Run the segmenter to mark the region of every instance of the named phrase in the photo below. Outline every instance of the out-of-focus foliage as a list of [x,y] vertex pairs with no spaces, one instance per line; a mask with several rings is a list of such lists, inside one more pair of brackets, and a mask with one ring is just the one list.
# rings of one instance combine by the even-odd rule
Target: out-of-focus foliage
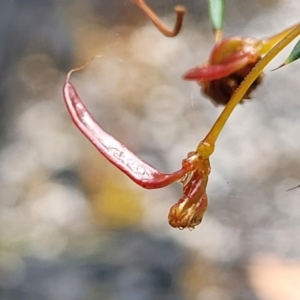
[[210,0],[208,1],[209,5],[209,10],[210,18],[214,31],[215,31],[219,30],[220,32],[223,28],[224,20],[224,11],[225,5],[224,0]]

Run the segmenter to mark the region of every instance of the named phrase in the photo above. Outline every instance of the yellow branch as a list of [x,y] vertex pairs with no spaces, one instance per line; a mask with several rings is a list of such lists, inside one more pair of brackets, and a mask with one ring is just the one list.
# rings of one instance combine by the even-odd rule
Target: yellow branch
[[277,34],[273,36],[263,40],[259,43],[261,47],[261,53],[264,54],[265,54],[271,50],[271,48],[286,36],[300,24],[298,23],[294,25]]
[[262,72],[265,67],[271,62],[276,55],[297,37],[300,33],[300,24],[298,24],[293,30],[267,53],[255,66],[236,91],[220,115],[204,139],[198,146],[197,151],[202,157],[206,157],[210,156],[213,152],[214,146],[216,141],[226,122],[230,116],[232,112],[236,106],[241,100],[249,88],[252,84]]

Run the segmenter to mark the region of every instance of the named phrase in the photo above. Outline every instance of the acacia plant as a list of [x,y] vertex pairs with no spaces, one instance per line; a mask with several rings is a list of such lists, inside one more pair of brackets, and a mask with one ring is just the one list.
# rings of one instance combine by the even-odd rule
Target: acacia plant
[[[80,98],[75,88],[70,81],[70,77],[73,72],[83,69],[85,66],[71,70],[67,75],[63,90],[64,100],[70,115],[75,125],[98,150],[103,156],[136,183],[145,189],[155,189],[167,186],[174,182],[180,182],[183,189],[183,195],[170,209],[168,218],[170,226],[181,229],[187,228],[192,229],[201,222],[207,206],[207,198],[206,189],[211,169],[209,160],[214,151],[217,139],[227,121],[237,104],[248,98],[257,85],[261,82],[263,70],[277,54],[296,38],[300,33],[300,23],[293,26],[267,39],[260,40],[251,38],[233,37],[223,38],[223,29],[224,4],[223,0],[209,0],[209,8],[210,18],[215,38],[215,44],[206,63],[195,67],[186,72],[182,77],[186,80],[195,80],[201,86],[202,92],[206,95],[216,104],[226,105],[223,110],[206,135],[193,151],[189,153],[182,161],[180,169],[170,174],[164,174],[140,159],[121,143],[102,129],[100,125],[96,122]],[[152,9],[142,0],[134,0],[135,4],[142,10],[158,29],[163,34],[168,37],[174,37],[180,32],[186,9],[182,6],[175,6],[177,16],[174,28],[169,31]],[[300,58],[300,40],[296,45],[287,59],[280,67],[288,64]]]

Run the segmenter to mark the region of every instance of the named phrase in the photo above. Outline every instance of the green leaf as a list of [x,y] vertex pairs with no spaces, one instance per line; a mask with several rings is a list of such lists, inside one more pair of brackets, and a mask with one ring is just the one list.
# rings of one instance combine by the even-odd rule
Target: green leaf
[[293,62],[294,61],[300,58],[300,39],[295,46],[287,59],[284,63],[286,65]]
[[275,69],[276,70],[293,62],[299,59],[300,57],[300,40],[299,40],[288,57],[285,61],[285,62]]
[[210,19],[214,32],[219,31],[217,32],[221,32],[223,27],[224,19],[224,0],[208,0],[209,10]]

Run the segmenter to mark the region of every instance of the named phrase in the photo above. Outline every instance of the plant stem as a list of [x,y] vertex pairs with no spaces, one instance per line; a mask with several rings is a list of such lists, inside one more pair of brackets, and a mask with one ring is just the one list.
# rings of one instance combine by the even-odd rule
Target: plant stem
[[238,88],[222,112],[204,139],[199,145],[197,150],[201,156],[202,152],[206,157],[208,152],[212,154],[215,143],[219,135],[232,112],[236,106],[242,99],[245,94],[251,85],[257,78],[262,72],[265,67],[272,61],[275,56],[297,37],[300,33],[300,24],[298,24],[291,32],[269,51],[255,66],[251,71],[244,81]]

